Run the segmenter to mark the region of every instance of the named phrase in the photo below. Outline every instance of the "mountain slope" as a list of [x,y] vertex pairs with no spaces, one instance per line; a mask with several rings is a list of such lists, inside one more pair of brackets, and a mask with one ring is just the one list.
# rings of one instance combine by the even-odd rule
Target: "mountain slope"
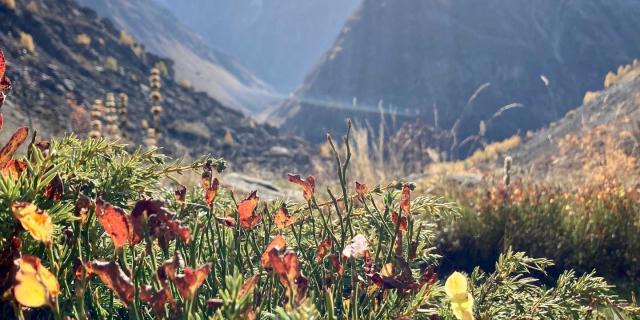
[[[459,118],[458,140],[477,133],[480,122],[485,121],[488,137],[496,140],[545,125],[580,103],[585,91],[600,87],[604,76],[608,71],[640,55],[640,42],[636,41],[640,23],[640,2],[628,0],[538,0],[485,0],[423,0],[365,0],[361,8],[348,22],[332,50],[326,53],[319,65],[306,79],[304,85],[270,117],[283,127],[315,141],[322,137],[315,132],[340,131],[342,125],[335,116],[348,116],[375,124],[379,116],[377,106],[381,101],[385,111],[396,113],[398,121],[421,119],[425,122],[450,129]],[[352,107],[352,101],[357,101],[357,108]]]
[[[125,93],[129,96],[129,110],[123,130],[132,145],[141,145],[145,135],[140,123],[143,119],[150,120],[147,79],[151,68],[162,60],[172,71],[173,62],[148,53],[136,53],[130,45],[122,44],[119,39],[120,33],[109,20],[99,18],[94,11],[80,7],[72,0],[40,0],[37,12],[28,9],[19,2],[17,10],[10,10],[0,4],[0,43],[8,59],[7,73],[14,81],[14,91],[3,108],[6,128],[2,131],[3,139],[14,127],[27,124],[45,138],[71,131],[74,115],[66,100],[66,95],[72,95],[86,110],[95,99],[105,99],[106,92]],[[298,139],[280,136],[275,128],[256,124],[237,111],[228,108],[206,95],[178,85],[171,70],[168,77],[163,77],[161,90],[164,110],[160,118],[160,143],[170,154],[198,156],[207,153],[227,158],[235,169],[250,167],[293,169],[306,166],[308,162],[305,146]],[[32,35],[35,47],[32,54],[20,44],[21,32]],[[90,39],[89,43],[81,44],[76,41],[80,34]]]
[[152,0],[77,0],[80,4],[94,9],[102,16],[110,18],[118,27],[130,34],[138,41],[144,44],[148,51],[173,59],[175,63],[176,78],[189,80],[195,89],[204,91],[227,106],[253,114],[261,112],[265,106],[274,100],[270,87],[250,72],[235,59],[224,53],[211,49],[201,37],[184,25],[168,10]]
[[327,49],[331,47],[341,28],[361,0],[217,0],[184,0],[180,1],[162,1],[178,18],[193,29],[201,34],[212,47],[221,49],[238,58],[252,71],[281,92],[290,92],[300,85],[304,77]]

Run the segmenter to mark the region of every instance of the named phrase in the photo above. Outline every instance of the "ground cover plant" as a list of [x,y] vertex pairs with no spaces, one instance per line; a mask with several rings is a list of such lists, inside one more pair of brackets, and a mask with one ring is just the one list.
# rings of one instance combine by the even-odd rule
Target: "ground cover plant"
[[[639,315],[638,306],[617,297],[608,283],[594,273],[580,274],[566,270],[550,285],[545,273],[553,261],[506,249],[497,259],[491,273],[477,268],[470,273],[454,272],[439,274],[440,256],[435,248],[438,224],[460,216],[456,205],[436,197],[415,192],[415,185],[405,181],[367,185],[350,180],[350,137],[348,132],[340,149],[327,137],[335,163],[336,186],[317,191],[315,177],[288,173],[287,180],[299,187],[304,200],[301,204],[283,200],[261,201],[259,193],[237,194],[220,186],[219,175],[225,168],[225,161],[206,156],[193,162],[168,159],[156,148],[130,150],[127,146],[104,139],[79,139],[72,135],[44,142],[30,135],[28,128],[20,128],[0,152],[0,269],[0,319],[40,319],[108,319],[126,317],[133,319],[584,319],[630,319]],[[176,176],[194,170],[201,178],[197,185],[182,186],[176,183]],[[0,71],[3,92],[10,90],[1,58]],[[24,156],[15,156],[21,144],[28,150]]]

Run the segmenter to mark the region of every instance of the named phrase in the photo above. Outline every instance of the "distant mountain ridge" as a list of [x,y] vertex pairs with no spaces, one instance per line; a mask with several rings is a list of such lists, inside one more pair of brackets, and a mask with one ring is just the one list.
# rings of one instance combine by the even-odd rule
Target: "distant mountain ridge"
[[299,86],[306,75],[327,49],[331,47],[344,23],[362,0],[199,0],[155,1],[165,5],[184,23],[202,35],[210,45],[240,59],[250,70],[279,91],[287,94]]
[[640,43],[637,38],[640,27],[640,2],[629,0],[510,0],[447,0],[365,0],[360,8],[348,21],[333,48],[326,53],[313,72],[308,75],[303,86],[270,117],[284,129],[299,134],[312,141],[319,141],[325,131],[342,131],[342,121],[337,121],[336,117],[351,117],[374,125],[379,118],[378,105],[395,112],[399,121],[413,121],[417,118],[443,128],[451,128],[459,119],[458,140],[478,133],[481,121],[485,122],[486,135],[493,139],[501,139],[523,131],[538,128],[560,117],[580,103],[585,92],[602,86],[602,80],[607,72],[640,56]]
[[274,102],[273,90],[262,80],[257,77],[236,59],[207,45],[204,39],[179,21],[172,12],[154,0],[77,0],[80,4],[94,9],[101,15],[109,18],[121,29],[132,35],[136,41],[142,42],[149,51],[175,60],[176,78],[187,80],[198,90],[204,91],[227,106],[243,111],[249,114],[257,114],[263,111],[266,105]]

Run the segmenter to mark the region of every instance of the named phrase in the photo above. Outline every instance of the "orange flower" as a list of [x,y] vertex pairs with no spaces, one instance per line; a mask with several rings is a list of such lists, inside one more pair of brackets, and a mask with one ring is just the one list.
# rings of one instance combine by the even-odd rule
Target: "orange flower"
[[22,305],[28,307],[35,308],[50,304],[56,298],[60,291],[60,287],[58,282],[54,275],[48,270],[42,266],[39,258],[31,256],[24,256],[15,260],[14,263],[18,269],[15,276],[15,283],[13,289],[13,294],[16,300]]
[[53,226],[51,218],[47,212],[36,207],[38,206],[31,203],[21,202],[17,202],[12,205],[12,212],[15,218],[20,221],[23,228],[30,233],[33,238],[46,244],[50,244],[51,242],[53,230]]

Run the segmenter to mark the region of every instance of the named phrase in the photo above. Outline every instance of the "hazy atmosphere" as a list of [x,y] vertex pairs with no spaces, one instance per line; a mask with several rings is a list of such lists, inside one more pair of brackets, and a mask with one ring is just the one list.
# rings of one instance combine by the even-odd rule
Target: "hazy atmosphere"
[[640,320],[640,265],[640,97],[640,1],[629,0],[0,0],[0,141],[0,319],[351,319],[533,320],[544,319]]

